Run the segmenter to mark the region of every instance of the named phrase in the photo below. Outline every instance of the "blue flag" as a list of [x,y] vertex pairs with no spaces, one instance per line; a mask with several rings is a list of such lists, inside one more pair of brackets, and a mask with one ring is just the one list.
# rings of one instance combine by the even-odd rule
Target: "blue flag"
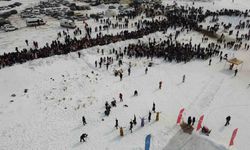
[[150,145],[151,135],[150,134],[146,136],[145,141],[145,150],[150,150]]

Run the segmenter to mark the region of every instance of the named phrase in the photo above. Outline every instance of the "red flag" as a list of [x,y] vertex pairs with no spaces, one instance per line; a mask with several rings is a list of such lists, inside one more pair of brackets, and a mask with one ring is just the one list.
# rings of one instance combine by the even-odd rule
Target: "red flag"
[[196,131],[198,131],[201,127],[202,121],[203,123],[204,115],[202,115],[199,120],[198,123]]
[[238,128],[236,128],[233,132],[229,145],[230,146],[234,145],[234,140],[237,134],[238,130]]
[[184,112],[184,108],[182,108],[179,113],[177,120],[177,124],[179,124],[181,120],[183,112]]

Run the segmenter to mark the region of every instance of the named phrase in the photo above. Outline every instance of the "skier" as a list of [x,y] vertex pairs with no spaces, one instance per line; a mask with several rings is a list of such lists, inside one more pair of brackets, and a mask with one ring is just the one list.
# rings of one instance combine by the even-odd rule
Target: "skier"
[[114,98],[112,102],[111,100],[111,105],[112,107],[116,107],[116,100]]
[[136,125],[137,124],[136,117],[134,114],[133,124]]
[[221,55],[220,58],[220,62],[221,62],[223,57]]
[[86,125],[87,124],[86,121],[85,117],[83,115],[82,119],[83,125]]
[[85,137],[86,139],[88,135],[85,133],[83,133],[80,137],[80,142],[83,142],[81,141],[85,142]]
[[184,83],[185,81],[185,75],[184,73],[182,82]]
[[119,97],[121,102],[123,101],[123,97],[122,93],[119,93]]
[[115,123],[115,128],[118,129],[118,120],[116,118]]
[[131,69],[129,67],[128,70],[128,75],[130,76]]
[[195,121],[195,117],[193,117],[192,120],[192,127],[194,125]]
[[209,62],[209,67],[211,65],[212,59],[210,59]]
[[159,84],[159,89],[163,88],[162,87],[162,81],[160,81]]
[[153,103],[152,111],[155,113],[155,103]]
[[146,66],[145,73],[146,75],[148,71],[148,68]]
[[226,122],[225,126],[229,125],[230,123],[231,117],[229,116],[226,117]]
[[151,112],[149,111],[148,120],[150,123],[151,119]]
[[133,125],[133,121],[131,119],[130,124],[130,128],[129,129],[131,132],[132,134]]
[[234,76],[236,76],[238,72],[238,68],[237,70],[236,68]]
[[188,122],[187,120],[189,127],[191,125],[192,121],[192,119],[190,115],[188,118]]

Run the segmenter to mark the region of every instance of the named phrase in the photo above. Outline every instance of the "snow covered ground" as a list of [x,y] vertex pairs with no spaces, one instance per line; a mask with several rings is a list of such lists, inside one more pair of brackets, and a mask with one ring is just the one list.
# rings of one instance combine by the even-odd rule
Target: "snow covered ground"
[[[121,82],[118,77],[114,77],[113,70],[119,68],[117,63],[113,64],[108,71],[104,68],[95,68],[94,61],[103,55],[96,52],[97,48],[105,50],[105,56],[115,56],[108,53],[110,49],[118,49],[132,43],[136,44],[137,40],[128,40],[112,44],[85,49],[81,51],[82,57],[78,58],[77,53],[72,53],[65,55],[36,60],[6,68],[0,70],[0,150],[29,150],[33,149],[50,150],[81,150],[140,150],[144,149],[144,141],[147,134],[152,134],[151,150],[202,150],[226,150],[232,133],[235,128],[240,128],[232,149],[248,150],[250,138],[250,128],[248,124],[250,120],[249,108],[250,88],[250,52],[243,49],[237,51],[222,49],[230,58],[234,56],[244,61],[243,67],[239,67],[239,74],[234,78],[234,72],[228,70],[229,66],[224,62],[219,62],[219,57],[214,57],[210,67],[207,61],[196,60],[186,63],[168,63],[161,59],[153,59],[154,66],[150,67],[147,76],[143,71],[150,61],[146,59],[132,59],[124,58],[124,64],[121,68],[125,71],[124,78]],[[24,39],[30,39],[38,40],[41,45],[56,38],[56,32],[63,30],[51,19],[47,26],[43,26],[36,29],[24,28],[14,32],[0,33],[0,49],[1,53],[13,50],[15,46],[25,47]],[[192,135],[184,134],[176,123],[178,113],[181,108],[185,108],[183,119],[186,120],[189,115],[197,118],[203,114],[205,115],[204,124],[213,130],[208,138],[196,131]],[[211,3],[198,2],[194,5],[202,6],[212,10],[222,8],[235,8],[246,9],[249,3],[247,0],[235,0],[234,4],[225,0],[215,1],[215,6]],[[131,134],[129,130],[129,122],[135,114],[140,125],[140,117],[147,117],[148,113],[152,108],[153,101],[156,105],[156,111],[160,112],[160,121],[156,122],[154,113],[150,124],[147,120],[143,129],[137,125]],[[110,102],[114,98],[118,100],[119,93],[123,93],[124,101],[118,103],[116,108],[112,108],[109,118],[103,115],[105,100]],[[194,43],[201,42],[202,35],[192,32],[188,34],[181,34],[178,40],[188,42],[191,36]],[[167,37],[163,33],[158,32],[139,39],[146,42],[149,37],[154,38],[158,41]],[[125,137],[119,137],[119,131],[114,128],[116,117],[119,121],[119,125],[125,128]],[[79,143],[79,137],[84,131],[89,135],[86,143]],[[225,119],[229,114],[232,118],[231,123],[228,127],[224,127]],[[127,76],[128,62],[132,63],[131,75]],[[87,125],[83,126],[81,120],[82,115],[86,116]],[[163,81],[163,88],[159,91],[158,86],[159,81]],[[133,94],[134,90],[138,90],[139,95],[135,98]],[[185,73],[187,82],[182,83],[182,77]],[[172,4],[172,1],[165,0],[165,3]],[[180,1],[180,3],[192,3],[185,1]],[[28,93],[24,93],[24,89],[28,89]],[[17,95],[12,98],[12,94]],[[124,107],[125,103],[129,107]]]

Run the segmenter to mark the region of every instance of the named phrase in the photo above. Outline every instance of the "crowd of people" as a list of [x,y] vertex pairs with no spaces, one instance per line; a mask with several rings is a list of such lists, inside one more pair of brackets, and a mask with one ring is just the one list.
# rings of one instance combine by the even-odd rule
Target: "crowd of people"
[[[226,15],[233,16],[244,15],[244,16],[248,15],[248,11],[243,12],[234,10],[230,10],[224,9],[220,11],[214,12],[207,11],[204,13],[202,8],[186,7],[174,7],[174,9],[168,10],[165,6],[161,6],[162,11],[167,19],[158,20],[153,18],[152,21],[143,20],[145,21],[138,23],[138,30],[129,32],[128,30],[122,31],[116,35],[108,34],[102,35],[102,33],[97,34],[97,37],[93,38],[90,35],[90,31],[89,27],[86,27],[87,33],[85,37],[78,39],[75,37],[70,37],[70,35],[65,35],[65,42],[61,42],[57,40],[55,40],[50,44],[47,43],[44,47],[38,48],[38,42],[33,42],[34,48],[19,50],[17,47],[15,52],[4,53],[3,55],[0,55],[0,69],[7,66],[11,66],[17,63],[23,63],[35,59],[48,57],[56,55],[66,54],[98,45],[104,45],[130,39],[137,39],[154,32],[161,31],[167,31],[168,28],[175,28],[182,27],[181,31],[187,30],[187,32],[191,30],[201,31],[201,27],[197,24],[202,21],[207,17],[214,15]],[[210,57],[212,53],[211,48],[201,48],[199,44],[197,45],[192,45],[192,43],[186,44],[182,43],[174,42],[170,39],[159,44],[150,44],[148,47],[144,45],[130,45],[127,50],[127,54],[131,56],[133,55],[137,57],[145,56],[150,57],[154,56],[168,58],[169,61],[175,60],[179,62],[180,61],[187,61],[196,56],[199,58],[208,58],[204,54],[207,50]],[[27,39],[25,43],[28,43]]]

